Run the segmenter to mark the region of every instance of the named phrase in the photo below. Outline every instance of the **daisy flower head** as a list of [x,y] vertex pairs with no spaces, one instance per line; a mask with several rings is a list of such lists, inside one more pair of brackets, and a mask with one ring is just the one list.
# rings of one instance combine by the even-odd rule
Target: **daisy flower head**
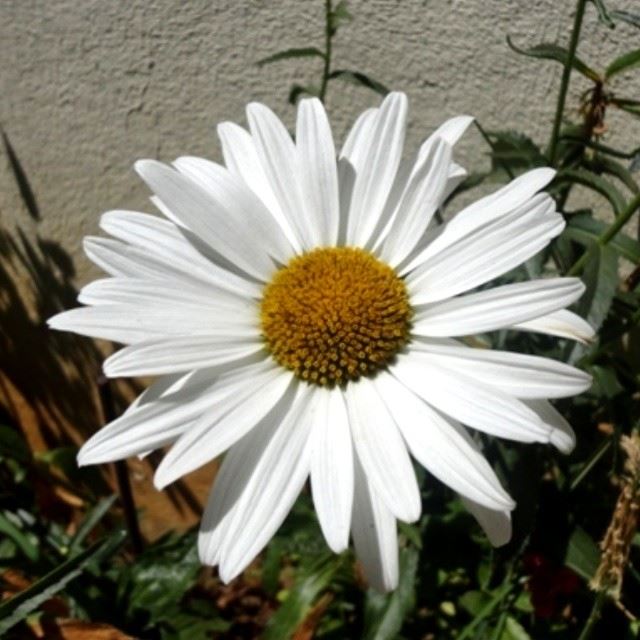
[[228,122],[218,125],[225,166],[199,158],[181,157],[170,166],[149,159],[134,166],[153,193],[152,200],[164,217],[129,211],[107,211],[100,225],[112,238],[86,238],[85,253],[110,276],[85,286],[78,298],[86,306],[59,314],[49,321],[51,327],[126,344],[103,364],[107,376],[160,376],[125,413],[93,436],[79,451],[80,465],[114,461],[172,445],[154,475],[158,489],[225,453],[203,516],[198,545],[202,562],[216,566],[226,582],[244,570],[276,532],[308,479],[319,522],[328,545],[337,553],[348,547],[350,536],[370,584],[381,590],[394,589],[398,579],[397,519],[409,523],[421,517],[421,499],[411,457],[458,494],[496,546],[509,541],[512,502],[467,428],[514,441],[551,443],[565,453],[574,446],[574,432],[548,400],[576,394],[590,387],[590,376],[566,364],[540,357],[467,346],[462,337],[502,329],[537,332],[585,341],[593,334],[588,324],[566,308],[583,293],[583,284],[576,278],[550,278],[477,289],[533,257],[564,229],[551,197],[541,191],[554,177],[551,168],[534,169],[462,210],[446,224],[437,224],[435,213],[466,173],[452,158],[452,148],[473,119],[462,115],[445,122],[421,146],[415,158],[403,158],[408,101],[403,93],[392,93],[358,118],[338,153],[322,103],[312,98],[299,103],[294,141],[281,121],[264,105],[252,103],[247,108],[249,130]]

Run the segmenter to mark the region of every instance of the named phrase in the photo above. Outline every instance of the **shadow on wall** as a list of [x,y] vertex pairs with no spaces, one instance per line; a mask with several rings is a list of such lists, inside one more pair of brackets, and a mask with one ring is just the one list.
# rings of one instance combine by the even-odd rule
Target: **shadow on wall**
[[[45,320],[59,311],[77,306],[77,290],[73,283],[75,269],[70,256],[58,243],[33,234],[29,237],[20,229],[13,231],[0,228],[0,415],[5,415],[22,430],[30,447],[34,452],[67,446],[79,447],[103,422],[97,385],[104,355],[90,339],[48,329]],[[175,519],[190,523],[201,513],[200,501],[185,483],[179,481],[163,494],[156,494],[150,484],[152,473],[159,461],[157,456],[150,456],[143,462],[136,461],[130,465],[134,472],[134,489],[144,508],[167,509],[166,498],[170,501]],[[36,225],[41,218],[41,212],[29,181],[6,133],[1,131],[3,149],[27,213]],[[113,389],[116,409],[120,412],[142,388],[137,382],[120,381]],[[144,528],[149,536],[167,527],[161,525]]]

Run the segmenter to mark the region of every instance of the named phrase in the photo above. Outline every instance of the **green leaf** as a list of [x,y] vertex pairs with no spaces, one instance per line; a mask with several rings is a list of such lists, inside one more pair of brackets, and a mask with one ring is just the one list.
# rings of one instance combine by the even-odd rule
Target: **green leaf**
[[[559,62],[565,66],[569,60],[568,52],[565,48],[553,43],[542,43],[526,49],[521,48],[515,45],[509,36],[507,36],[507,42],[510,48],[519,54],[536,58],[552,60]],[[575,55],[572,67],[586,77],[596,82],[600,80],[599,74],[588,66]]]
[[605,72],[605,78],[610,79],[616,75],[633,69],[640,66],[640,49],[635,50],[627,53],[617,58],[611,63],[610,63]]
[[116,494],[108,497],[103,498],[89,510],[80,524],[75,535],[71,541],[69,547],[69,553],[71,557],[80,551],[81,546],[87,536],[110,509],[117,497]]
[[558,184],[564,182],[574,182],[587,187],[601,194],[610,202],[615,213],[618,214],[625,208],[626,201],[621,193],[610,181],[590,171],[583,169],[564,169],[557,174],[556,181]]
[[277,53],[259,60],[256,64],[261,67],[272,63],[288,59],[309,58],[314,57],[324,59],[326,55],[316,47],[305,47],[303,48],[293,48],[281,51]]
[[[565,230],[562,236],[588,247],[592,245],[603,232],[608,228],[607,224],[594,218],[588,214],[579,214],[571,217]],[[625,258],[635,264],[640,263],[640,242],[633,239],[621,231],[611,240],[608,246]]]
[[610,103],[616,106],[622,110],[635,116],[640,117],[640,101],[630,99],[618,98],[613,98]]
[[346,23],[350,22],[353,18],[347,8],[347,1],[341,0],[335,7],[329,16],[329,25],[332,35],[335,35],[339,27]]
[[491,138],[491,150],[492,167],[494,171],[504,168],[505,165],[514,170],[523,170],[548,164],[539,147],[527,136],[515,131],[488,131],[487,135]]
[[[11,539],[14,543],[30,561],[34,562],[38,559],[39,553],[37,542],[34,537],[30,532],[26,532],[22,530],[8,517],[6,513],[0,512],[0,533]],[[14,518],[18,519],[15,515]]]
[[520,623],[514,617],[508,616],[504,628],[499,640],[531,640],[531,637]]
[[596,365],[588,368],[593,377],[594,385],[591,391],[592,393],[612,399],[624,391],[624,388],[621,384],[614,370]]
[[640,188],[632,174],[623,164],[612,158],[603,156],[599,156],[596,160],[593,161],[593,169],[601,173],[606,173],[619,179],[633,194],[637,194],[640,190]]
[[603,0],[592,0],[597,9],[598,13],[599,20],[604,24],[610,28],[614,28],[615,24],[608,10],[605,6]]
[[26,589],[7,601],[0,604],[0,635],[4,634],[9,629],[35,611],[45,602],[65,588],[73,579],[77,578],[90,563],[101,561],[115,553],[126,538],[126,531],[118,531],[107,538],[97,542],[84,552],[65,562]]
[[267,640],[279,640],[291,637],[295,631],[303,622],[321,593],[326,590],[341,565],[343,557],[330,555],[325,557],[304,571],[300,571],[296,576],[296,581],[289,591],[286,599],[282,605],[270,619],[263,638]]
[[350,83],[368,88],[382,96],[386,96],[390,90],[383,84],[375,80],[360,72],[343,69],[333,71],[329,75],[329,79],[340,79]]
[[587,319],[590,325],[597,331],[605,320],[615,295],[618,283],[618,253],[610,246],[601,247],[595,244],[590,251],[590,256],[583,273],[583,279],[586,285],[586,290],[579,302],[578,313]]
[[609,13],[613,19],[628,23],[636,27],[640,28],[640,14],[622,10],[616,10]]
[[293,105],[295,105],[300,96],[304,95],[317,96],[318,94],[318,89],[314,87],[310,86],[305,86],[297,84],[293,84],[291,88],[288,97],[288,102]]
[[386,595],[370,590],[367,593],[364,616],[365,629],[363,635],[363,640],[393,640],[397,638],[407,614],[412,611],[415,605],[415,596],[416,578],[418,563],[418,551],[413,548],[404,548],[400,553],[400,574],[398,587],[391,593]]
[[586,580],[590,580],[594,576],[600,561],[600,552],[597,545],[586,531],[578,526],[573,532],[569,540],[564,561],[565,565],[569,567]]

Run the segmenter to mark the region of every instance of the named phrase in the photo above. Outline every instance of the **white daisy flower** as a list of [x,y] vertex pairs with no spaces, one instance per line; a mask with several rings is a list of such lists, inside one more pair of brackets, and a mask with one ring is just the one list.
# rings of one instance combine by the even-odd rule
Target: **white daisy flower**
[[445,225],[436,224],[434,214],[466,172],[452,160],[452,147],[473,119],[463,116],[449,120],[425,141],[413,162],[402,162],[408,99],[393,92],[378,107],[362,113],[337,156],[324,107],[316,98],[300,102],[294,142],[279,119],[261,103],[248,105],[249,132],[230,122],[218,126],[226,167],[195,157],[178,158],[172,167],[148,159],[137,163],[136,170],[154,193],[152,200],[167,219],[130,211],[105,212],[100,225],[112,238],[87,238],[85,251],[110,277],[85,286],[78,299],[87,306],[52,317],[49,326],[128,345],[104,362],[107,376],[161,376],[125,413],[98,432],[80,449],[80,465],[115,461],[172,444],[155,474],[158,489],[226,452],[205,511],[198,541],[202,562],[219,566],[220,577],[227,582],[244,570],[279,528],[308,478],[321,528],[331,549],[339,553],[348,547],[350,534],[371,586],[391,590],[398,583],[397,520],[413,522],[421,516],[421,500],[411,457],[460,495],[495,546],[510,538],[510,512],[515,506],[466,428],[517,441],[551,443],[565,453],[574,446],[574,431],[547,400],[577,394],[590,387],[590,376],[568,365],[535,356],[468,347],[460,337],[507,328],[584,340],[593,336],[589,324],[565,308],[581,295],[585,286],[576,278],[549,278],[471,291],[518,266],[545,247],[565,227],[551,197],[540,192],[555,175],[551,168],[534,169],[466,208]]

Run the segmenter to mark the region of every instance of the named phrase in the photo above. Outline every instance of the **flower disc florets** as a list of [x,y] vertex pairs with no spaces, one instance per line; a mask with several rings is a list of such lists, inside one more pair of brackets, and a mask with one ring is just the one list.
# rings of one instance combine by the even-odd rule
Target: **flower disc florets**
[[364,375],[371,375],[389,363],[408,340],[412,312],[405,284],[390,267],[365,250],[347,247],[318,249],[294,258],[278,271],[264,290],[261,306],[262,331],[267,347],[275,360],[305,381],[321,385],[345,384]]

